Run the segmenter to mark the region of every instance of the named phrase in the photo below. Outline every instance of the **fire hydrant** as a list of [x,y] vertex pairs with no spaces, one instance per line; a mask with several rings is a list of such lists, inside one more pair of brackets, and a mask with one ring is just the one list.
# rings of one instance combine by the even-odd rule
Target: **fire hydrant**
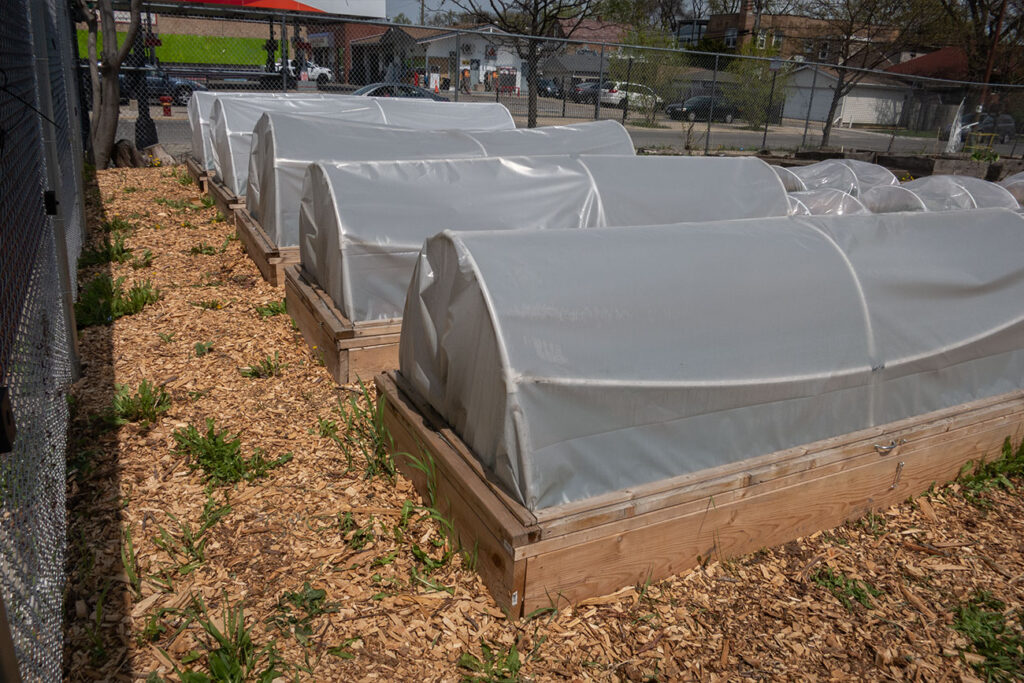
[[158,98],[162,105],[163,111],[163,116],[168,117],[172,116],[171,106],[174,99],[170,96],[165,95]]

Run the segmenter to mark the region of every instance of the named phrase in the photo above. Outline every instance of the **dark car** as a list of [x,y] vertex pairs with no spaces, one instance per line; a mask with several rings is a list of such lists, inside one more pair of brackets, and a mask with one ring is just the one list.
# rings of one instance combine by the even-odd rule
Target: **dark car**
[[[199,82],[170,75],[164,70],[151,67],[143,67],[137,70],[143,72],[146,95],[154,105],[160,96],[171,96],[175,105],[183,106],[187,105],[194,91],[206,91],[207,87]],[[122,98],[129,97],[133,99],[138,99],[138,93],[133,91],[130,86],[131,80],[128,76],[135,70],[131,67],[122,67],[119,74],[119,81]]]
[[681,102],[676,102],[668,105],[665,109],[666,114],[672,119],[694,121],[701,120],[706,121],[710,115],[713,119],[731,123],[738,115],[737,108],[721,97],[703,96],[696,96]]
[[552,79],[537,79],[537,91],[539,96],[557,98],[561,98],[563,94],[562,90],[558,83]]
[[570,99],[575,102],[590,103],[596,103],[601,93],[601,84],[596,81],[588,81],[579,83],[573,87],[570,93]]
[[400,83],[382,83],[367,84],[350,94],[358,96],[415,98],[430,99],[437,101],[449,101],[447,97],[440,96],[424,88]]

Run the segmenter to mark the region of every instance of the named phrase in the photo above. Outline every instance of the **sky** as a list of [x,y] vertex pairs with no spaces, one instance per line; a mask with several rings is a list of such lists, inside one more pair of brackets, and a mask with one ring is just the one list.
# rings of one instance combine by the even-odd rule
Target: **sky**
[[[408,17],[415,23],[418,23],[420,8],[420,4],[419,0],[386,0],[386,11],[389,18],[393,17],[400,13],[404,13]],[[426,0],[426,5],[428,16],[430,10],[438,8],[441,4],[441,0]]]

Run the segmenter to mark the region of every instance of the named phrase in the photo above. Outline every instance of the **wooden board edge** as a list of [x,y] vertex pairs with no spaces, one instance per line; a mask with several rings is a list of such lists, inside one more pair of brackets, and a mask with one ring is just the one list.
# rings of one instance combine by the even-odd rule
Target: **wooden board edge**
[[454,456],[419,423],[414,407],[386,374],[381,373],[374,378],[380,400],[384,401],[383,414],[396,467],[411,480],[426,504],[434,508],[448,521],[460,547],[467,555],[469,563],[479,574],[500,607],[514,616],[521,616],[526,585],[525,581],[526,561],[514,559],[514,547],[525,542],[529,532],[510,516],[502,514],[486,488],[475,482],[459,458]]
[[926,491],[930,485],[947,483],[956,477],[965,462],[999,451],[1006,437],[1021,438],[1024,423],[1018,421],[1013,424],[969,434],[933,447],[891,458],[879,458],[860,467],[727,502],[712,497],[677,517],[545,552],[528,558],[523,610],[527,612],[550,605],[552,597],[573,602],[614,591],[623,586],[648,580],[658,581],[709,560],[722,560],[776,545],[858,518],[873,509],[884,508]]

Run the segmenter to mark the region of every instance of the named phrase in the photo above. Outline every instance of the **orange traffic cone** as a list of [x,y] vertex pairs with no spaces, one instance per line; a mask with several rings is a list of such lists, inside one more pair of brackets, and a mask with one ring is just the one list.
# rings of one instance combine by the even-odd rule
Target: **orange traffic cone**
[[439,89],[438,85],[435,85],[434,92],[435,94],[439,94]]

